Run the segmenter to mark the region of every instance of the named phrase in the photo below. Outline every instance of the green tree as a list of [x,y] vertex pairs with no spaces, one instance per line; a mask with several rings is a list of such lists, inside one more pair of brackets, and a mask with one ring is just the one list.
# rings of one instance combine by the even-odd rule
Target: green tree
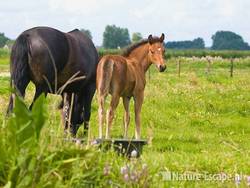
[[121,28],[114,25],[107,25],[103,34],[103,47],[105,48],[109,48],[113,49],[115,48],[122,47],[126,46],[131,43],[129,35],[129,32],[127,28]]
[[139,41],[143,39],[141,38],[143,38],[141,33],[137,32],[136,32],[132,34],[132,42],[134,43]]
[[205,47],[205,43],[203,39],[199,37],[200,38],[197,38],[192,41],[193,42],[192,46],[193,44],[193,49],[204,49]]
[[0,33],[0,48],[4,47],[4,46],[9,39],[10,41],[10,39],[6,37],[4,33]]
[[213,43],[211,48],[214,50],[250,50],[248,43],[244,42],[243,38],[239,35],[233,32],[229,31],[217,31],[212,37]]
[[86,29],[81,29],[80,31],[87,35],[92,41],[92,35],[90,30]]
[[203,39],[201,38],[197,38],[195,39],[191,41],[192,40],[183,41],[179,41],[167,42],[165,46],[167,47],[165,48],[174,49],[204,49],[205,47],[205,43]]

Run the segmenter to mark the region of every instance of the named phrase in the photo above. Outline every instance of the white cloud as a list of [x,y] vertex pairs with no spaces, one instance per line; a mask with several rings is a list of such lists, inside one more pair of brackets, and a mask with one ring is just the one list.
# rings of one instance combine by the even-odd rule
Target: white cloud
[[108,8],[107,11],[110,11],[109,7],[110,8],[121,4],[126,1],[122,0],[49,0],[49,3],[48,3],[51,10],[56,11],[64,11],[69,13],[85,15],[94,14],[99,12],[97,11],[100,11],[105,8]]
[[55,27],[64,31],[68,31],[75,28],[85,28],[90,29],[94,38],[94,42],[99,45],[102,43],[102,34],[107,24],[115,24],[119,26],[129,28],[130,33],[135,32],[140,32],[146,37],[151,33],[157,35],[161,34],[162,32],[166,33],[167,40],[185,40],[192,39],[199,36],[204,38],[207,45],[211,45],[211,35],[218,30],[231,30],[242,35],[245,40],[250,42],[250,25],[249,23],[250,13],[249,9],[250,5],[250,0],[180,0],[176,1],[170,0],[138,0],[134,1],[130,0],[39,0],[35,1],[31,0],[12,0],[1,2],[0,13],[0,32],[4,32],[8,36],[14,38],[24,30],[39,25],[45,25]]

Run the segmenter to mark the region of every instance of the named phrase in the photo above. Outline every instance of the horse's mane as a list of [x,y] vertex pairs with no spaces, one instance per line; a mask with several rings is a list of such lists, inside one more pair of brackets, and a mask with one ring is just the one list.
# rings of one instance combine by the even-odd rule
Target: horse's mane
[[[123,56],[128,57],[132,51],[139,47],[140,46],[145,44],[149,42],[149,40],[147,39],[142,39],[142,40],[133,44],[132,44],[124,49],[121,54]],[[152,43],[159,42],[161,41],[159,37],[153,37],[152,39]]]

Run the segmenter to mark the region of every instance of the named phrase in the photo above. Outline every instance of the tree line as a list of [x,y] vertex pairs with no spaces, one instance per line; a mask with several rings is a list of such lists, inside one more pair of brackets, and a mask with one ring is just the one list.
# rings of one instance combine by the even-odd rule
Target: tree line
[[6,45],[11,45],[13,42],[13,40],[9,39],[11,38],[6,37],[4,33],[0,33],[0,48],[2,48]]
[[[124,47],[130,44],[138,41],[142,39],[143,38],[141,33],[140,32],[132,33],[132,38],[130,38],[130,36],[129,32],[127,28],[122,28],[115,25],[107,25],[103,34],[103,42],[102,47],[110,49],[115,49]],[[249,44],[245,42],[241,36],[233,32],[229,31],[218,31],[211,37],[212,39],[212,45],[210,49],[215,50],[250,50],[250,48]],[[193,40],[179,41],[170,41],[165,43],[165,47],[169,49],[205,49],[205,44],[204,40],[200,37],[197,38]],[[89,30],[81,30],[91,37],[92,39],[91,33]]]
[[[129,30],[126,28],[119,27],[115,25],[107,25],[103,33],[103,40],[102,47],[110,49],[118,49],[141,40],[143,38],[141,33],[139,32],[132,33],[132,37],[130,38]],[[241,36],[233,32],[229,31],[217,31],[212,37],[212,45],[210,49],[215,50],[250,50],[249,44],[245,42]],[[165,43],[165,47],[169,49],[205,49],[205,41],[199,37],[193,40],[179,41],[170,41]],[[0,33],[0,49],[6,45],[10,45],[14,42],[3,34],[5,33]],[[92,35],[90,30],[86,29],[79,30],[84,33],[92,40]]]

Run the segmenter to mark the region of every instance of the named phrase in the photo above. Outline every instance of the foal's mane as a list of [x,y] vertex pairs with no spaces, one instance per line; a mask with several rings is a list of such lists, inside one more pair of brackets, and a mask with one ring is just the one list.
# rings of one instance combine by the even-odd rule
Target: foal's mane
[[[127,47],[123,50],[121,55],[127,57],[129,56],[131,52],[142,45],[143,45],[149,42],[149,39],[143,39],[140,41],[135,43],[130,45],[130,46]],[[159,37],[153,37],[151,40],[152,43],[159,42],[161,41]]]

